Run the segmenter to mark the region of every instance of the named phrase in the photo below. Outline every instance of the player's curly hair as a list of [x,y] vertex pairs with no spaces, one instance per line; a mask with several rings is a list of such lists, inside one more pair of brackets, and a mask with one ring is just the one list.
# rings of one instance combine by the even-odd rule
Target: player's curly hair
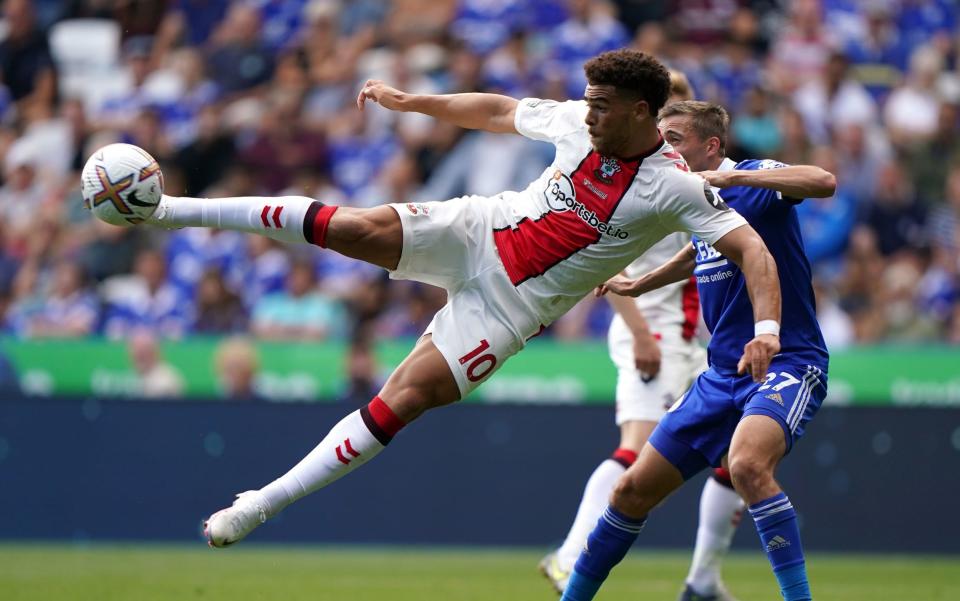
[[639,51],[628,49],[621,49],[602,53],[586,62],[584,69],[587,80],[591,85],[612,85],[620,92],[627,92],[647,102],[652,117],[656,117],[659,111],[667,101],[671,86],[669,70],[653,56]]
[[719,151],[720,156],[725,156],[726,144],[730,119],[726,110],[718,104],[701,101],[687,100],[672,103],[663,109],[659,117],[661,119],[678,115],[683,115],[691,117],[691,127],[699,138],[704,141],[711,137],[716,137],[720,140]]

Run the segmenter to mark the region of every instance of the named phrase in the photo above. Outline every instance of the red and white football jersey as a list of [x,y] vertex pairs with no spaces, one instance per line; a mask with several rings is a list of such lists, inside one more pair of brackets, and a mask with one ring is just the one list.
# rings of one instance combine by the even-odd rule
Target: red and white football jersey
[[521,296],[544,324],[549,324],[571,308],[597,285],[620,271],[670,233],[684,231],[712,244],[730,231],[747,223],[740,215],[726,207],[699,176],[691,174],[683,158],[664,140],[644,155],[628,160],[604,157],[593,150],[584,120],[588,108],[584,101],[560,102],[529,98],[518,103],[515,121],[516,130],[529,138],[550,142],[557,148],[553,164],[522,192],[506,192],[489,199],[494,205],[494,241],[505,269]]
[[[692,275],[688,280],[670,284],[644,294],[635,299],[636,304],[647,322],[652,332],[659,333],[674,329],[678,330],[682,337],[689,340],[694,337],[699,320],[699,298],[695,280]],[[682,231],[668,235],[637,258],[624,269],[625,275],[635,279],[652,271],[668,261],[691,243],[691,235]]]

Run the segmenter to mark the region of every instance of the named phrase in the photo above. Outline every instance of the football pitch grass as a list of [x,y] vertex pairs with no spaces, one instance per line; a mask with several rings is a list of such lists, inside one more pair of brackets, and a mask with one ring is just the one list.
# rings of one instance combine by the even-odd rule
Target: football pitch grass
[[[222,601],[272,600],[285,601],[468,601],[557,600],[535,567],[543,552],[536,550],[396,547],[376,548],[293,547],[253,545],[224,550],[209,550],[198,545],[69,545],[0,543],[0,598],[4,601],[181,601],[185,600]],[[960,557],[811,555],[808,564],[817,601],[960,601]],[[601,601],[674,601],[686,572],[689,556],[685,553],[636,550],[617,568],[597,598]],[[780,598],[765,558],[759,553],[735,553],[724,564],[725,581],[740,601],[775,601]]]

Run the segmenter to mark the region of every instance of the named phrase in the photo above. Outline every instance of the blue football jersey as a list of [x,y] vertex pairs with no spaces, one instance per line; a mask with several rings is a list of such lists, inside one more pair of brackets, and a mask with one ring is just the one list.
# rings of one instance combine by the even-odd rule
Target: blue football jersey
[[[760,236],[776,261],[781,285],[782,305],[780,341],[782,355],[801,362],[822,367],[826,371],[828,353],[816,316],[810,266],[805,253],[795,204],[802,200],[782,198],[778,192],[762,188],[739,186],[722,189],[721,195],[726,204],[741,214]],[[754,336],[754,315],[745,280],[739,266],[719,253],[709,244],[694,237],[692,243],[696,251],[695,275],[705,322],[712,336],[708,349],[710,364],[720,372],[735,372],[744,347]],[[751,170],[783,167],[781,163],[769,160],[746,160],[735,165],[735,169]],[[728,160],[722,168],[733,163]]]

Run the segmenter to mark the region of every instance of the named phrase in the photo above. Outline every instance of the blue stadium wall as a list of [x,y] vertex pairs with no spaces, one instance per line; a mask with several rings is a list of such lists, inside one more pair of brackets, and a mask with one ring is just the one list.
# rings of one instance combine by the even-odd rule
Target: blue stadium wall
[[[201,517],[229,502],[234,493],[264,484],[301,457],[350,407],[342,405],[303,405],[101,401],[94,399],[4,399],[0,409],[0,539],[199,541]],[[290,542],[549,546],[562,540],[588,474],[612,449],[616,439],[610,407],[467,405],[439,410],[405,429],[382,455],[355,474],[293,506],[254,534],[257,541]],[[935,516],[955,516],[960,490],[960,409],[824,408],[808,433],[781,468],[780,478],[801,513],[804,540],[811,549],[843,551],[960,552],[959,521]],[[692,545],[701,479],[695,480],[657,509],[641,539],[642,546],[684,548]],[[744,523],[737,535],[736,546],[755,550],[757,544],[752,525]]]

